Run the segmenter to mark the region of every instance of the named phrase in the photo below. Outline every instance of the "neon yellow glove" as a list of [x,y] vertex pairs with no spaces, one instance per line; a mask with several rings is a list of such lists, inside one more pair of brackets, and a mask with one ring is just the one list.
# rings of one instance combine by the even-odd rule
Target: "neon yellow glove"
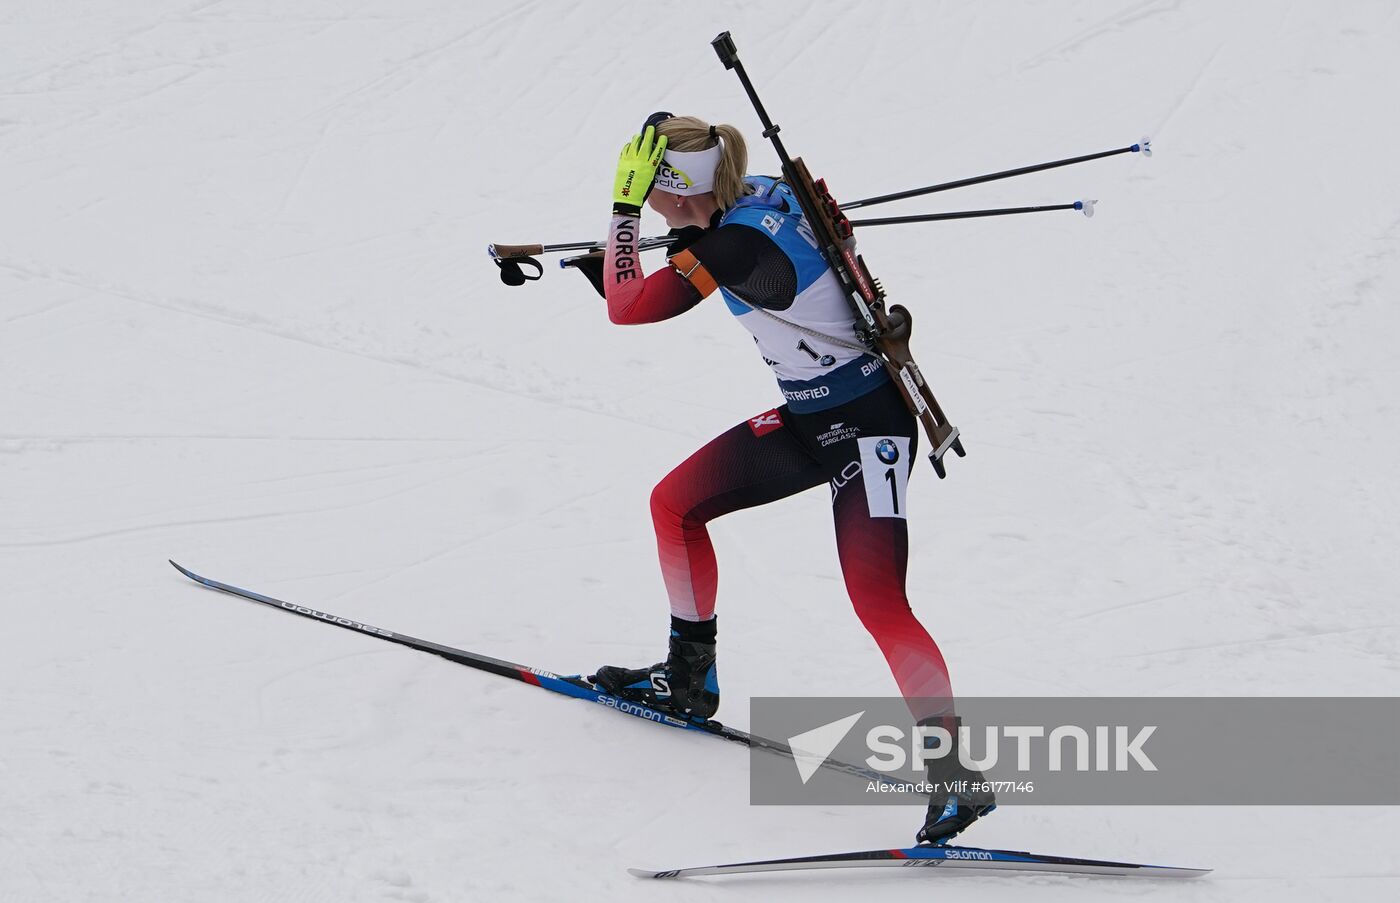
[[635,136],[623,147],[619,158],[613,193],[614,214],[637,215],[653,182],[667,144],[665,135],[656,137],[654,126],[647,126],[643,134]]

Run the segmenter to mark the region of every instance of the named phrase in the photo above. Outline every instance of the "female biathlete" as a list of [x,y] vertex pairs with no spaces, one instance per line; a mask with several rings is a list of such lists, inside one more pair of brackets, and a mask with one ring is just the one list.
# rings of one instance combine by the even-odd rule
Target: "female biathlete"
[[[710,718],[720,704],[716,672],[716,562],[706,523],[729,512],[762,505],[826,483],[831,487],[839,563],[856,613],[883,653],[917,721],[957,731],[948,669],[937,645],[910,610],[905,591],[908,549],[906,487],[917,445],[916,422],[880,360],[865,352],[854,336],[852,310],[838,280],[823,258],[788,187],[772,178],[744,176],[748,156],[742,135],[730,125],[711,126],[695,117],[656,113],[621,151],[614,189],[614,206],[601,275],[610,321],[619,324],[651,323],[678,316],[717,290],[775,374],[786,403],[748,419],[709,442],[666,476],[653,490],[651,505],[663,577],[672,610],[667,660],[637,670],[604,665],[590,679],[611,694],[689,718]],[[929,782],[935,787],[918,842],[943,843],[994,807],[990,792],[946,793],[949,781],[981,782],[981,774],[960,765],[956,749],[930,762]],[[645,277],[637,248],[640,208],[645,201],[681,237],[670,248],[669,265]]]

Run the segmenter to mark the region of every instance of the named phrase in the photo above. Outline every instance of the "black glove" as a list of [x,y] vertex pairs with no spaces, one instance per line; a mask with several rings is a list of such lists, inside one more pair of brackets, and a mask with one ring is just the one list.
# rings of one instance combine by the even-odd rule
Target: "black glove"
[[666,252],[668,258],[687,248],[705,234],[706,230],[698,226],[689,226],[679,229],[671,229],[668,234],[677,237],[668,247]]

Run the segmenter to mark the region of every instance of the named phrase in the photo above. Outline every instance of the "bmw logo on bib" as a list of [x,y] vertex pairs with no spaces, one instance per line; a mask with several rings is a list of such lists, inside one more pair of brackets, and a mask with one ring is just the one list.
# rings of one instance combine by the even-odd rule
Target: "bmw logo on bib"
[[896,444],[888,438],[879,441],[876,445],[875,450],[879,460],[888,465],[896,463],[899,459],[899,450]]

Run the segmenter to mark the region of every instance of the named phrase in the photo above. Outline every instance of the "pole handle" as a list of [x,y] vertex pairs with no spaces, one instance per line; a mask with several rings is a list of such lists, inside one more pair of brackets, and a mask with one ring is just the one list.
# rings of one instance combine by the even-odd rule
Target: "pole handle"
[[491,257],[499,260],[521,258],[539,255],[543,253],[543,248],[542,244],[514,245],[495,243],[488,245],[488,252]]

